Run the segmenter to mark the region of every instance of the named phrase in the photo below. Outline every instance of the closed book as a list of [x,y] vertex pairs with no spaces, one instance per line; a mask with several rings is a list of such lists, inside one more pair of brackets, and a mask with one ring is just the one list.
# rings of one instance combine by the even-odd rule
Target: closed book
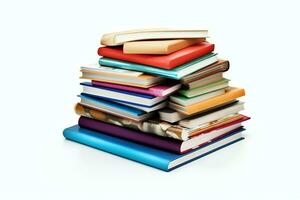
[[114,68],[109,67],[105,66],[100,66],[99,64],[96,64],[92,65],[86,65],[81,67],[82,76],[81,78],[83,79],[94,80],[103,82],[114,83],[132,86],[144,88],[148,88],[161,83],[161,82],[165,80],[161,77],[151,75],[140,72],[130,70]]
[[164,83],[154,86],[147,88],[142,88],[138,87],[130,86],[119,84],[109,83],[97,81],[92,81],[92,83],[93,85],[106,87],[124,90],[126,91],[130,91],[138,93],[151,95],[160,97],[169,95],[174,92],[178,90],[181,86],[181,84],[177,82],[172,82]]
[[143,145],[123,139],[116,137],[111,136],[101,132],[98,132],[79,127],[78,125],[77,125],[64,129],[63,134],[66,139],[104,151],[113,154],[156,168],[161,170],[168,171],[172,170],[183,165],[206,155],[243,139],[244,139],[240,131],[234,132],[212,142],[206,144],[201,147],[182,155],[177,154],[151,147]]
[[243,129],[240,122],[229,126],[228,126],[203,134],[197,136],[190,139],[186,141],[182,141],[170,138],[162,137],[155,135],[146,133],[139,131],[118,126],[106,123],[96,120],[84,117],[80,117],[78,124],[80,127],[90,129],[96,131],[102,132],[106,134],[125,139],[135,142],[161,149],[173,152],[179,154],[185,153],[223,136],[239,129]]
[[222,104],[228,103],[235,100],[240,97],[244,96],[246,94],[245,93],[244,89],[238,88],[229,87],[228,89],[227,87],[225,94],[217,96],[201,102],[194,104],[190,106],[182,106],[178,104],[176,104],[172,102],[169,103],[169,107],[177,111],[187,115],[190,115],[201,112],[208,109],[212,107],[215,107]]
[[[148,113],[139,109],[134,108],[120,104],[115,102],[109,101],[103,99],[95,98],[85,94],[78,95],[81,99],[80,104],[84,105],[87,107],[92,108],[99,111],[100,112],[108,113],[112,115],[120,117],[124,117],[125,119],[129,119],[135,121],[139,121],[144,120],[151,117],[153,113]],[[88,110],[88,108],[85,109]]]
[[204,38],[208,37],[208,31],[206,30],[188,30],[174,29],[158,28],[155,28],[151,29],[141,29],[116,32],[104,34],[101,39],[101,44],[107,46],[111,46],[122,45],[126,42],[141,40],[165,39],[191,38]]
[[184,84],[185,87],[189,89],[193,89],[203,86],[207,85],[214,82],[219,81],[223,79],[223,74],[222,72],[218,72],[220,73],[213,74],[203,78],[196,80],[192,82],[190,82],[186,84]]
[[143,106],[144,105],[148,106],[152,106],[157,104],[160,102],[164,101],[167,97],[158,97],[151,95],[138,93],[129,91],[112,88],[99,86],[96,86],[88,82],[85,82],[80,84],[83,88],[83,92],[84,94],[88,94],[97,97],[104,98],[109,100],[113,100],[120,101],[127,103],[135,103],[135,104]]
[[217,54],[211,53],[204,56],[200,57],[182,65],[170,70],[158,68],[146,65],[143,65],[125,61],[117,60],[109,58],[100,58],[99,60],[99,64],[102,65],[107,66],[124,69],[137,71],[144,72],[152,74],[161,76],[167,78],[174,79],[178,80],[185,76],[205,67],[215,62],[217,62]]
[[165,69],[172,69],[188,62],[197,58],[205,55],[211,53],[214,49],[214,45],[207,42],[203,42],[203,43],[191,46],[185,48],[170,54],[166,55],[162,55],[128,54],[124,54],[122,48],[116,47],[100,47],[98,50],[98,54],[101,56],[114,59],[126,61],[155,67]]
[[197,39],[186,39],[158,40],[138,41],[128,42],[124,43],[123,48],[123,53],[128,54],[169,54],[195,44],[200,43],[205,41],[205,38],[201,38]]
[[223,89],[224,89],[227,87],[228,87],[229,80],[224,78],[220,80],[203,86],[192,89],[184,89],[184,88],[179,90],[178,93],[179,93],[184,96],[188,98],[196,97],[200,95],[201,95],[218,90]]
[[228,71],[230,64],[229,66],[229,61],[223,60],[218,60],[218,61],[210,65],[195,72],[186,76],[181,79],[182,84],[187,85],[185,86],[189,87],[189,83],[194,81],[202,79],[206,77],[217,73],[224,72]]

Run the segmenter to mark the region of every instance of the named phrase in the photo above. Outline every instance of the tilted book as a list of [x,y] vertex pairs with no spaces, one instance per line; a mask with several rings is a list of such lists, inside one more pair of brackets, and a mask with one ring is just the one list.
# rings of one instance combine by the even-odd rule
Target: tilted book
[[98,52],[99,56],[103,56],[103,57],[126,61],[155,67],[165,69],[172,69],[188,62],[205,55],[211,53],[214,49],[214,44],[206,43],[208,42],[203,42],[203,43],[191,46],[188,47],[167,55],[163,55],[129,54],[124,54],[122,48],[116,47],[99,47]]
[[116,137],[111,136],[101,132],[98,132],[79,127],[78,125],[77,125],[64,129],[63,134],[66,139],[104,151],[122,157],[144,164],[161,170],[168,171],[172,170],[197,159],[244,139],[240,131],[234,132],[223,137],[219,139],[206,144],[201,147],[182,155],[165,151],[155,148],[143,145],[123,139]]

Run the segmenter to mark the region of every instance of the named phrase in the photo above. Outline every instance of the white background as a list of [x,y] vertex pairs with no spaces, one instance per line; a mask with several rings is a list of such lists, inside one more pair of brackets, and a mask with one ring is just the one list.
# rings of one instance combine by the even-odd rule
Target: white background
[[[198,1],[105,1],[52,1],[0,1],[0,56],[1,77],[0,162],[0,199],[165,199],[300,199],[299,182],[300,175],[299,148],[299,76],[299,39],[300,35],[299,22],[300,16],[297,1]],[[247,131],[247,139],[226,149],[222,150],[169,173],[164,172],[74,143],[65,141],[61,133],[65,127],[75,124],[78,118],[73,111],[73,106],[77,100],[76,96],[80,91],[78,76],[80,64],[96,63],[98,58],[96,53],[102,33],[136,28],[148,28],[152,27],[188,28],[206,28],[210,30],[211,39],[216,45],[216,50],[222,58],[230,59],[231,68],[227,75],[232,81],[232,85],[243,87],[247,90],[245,113],[251,116],[252,120],[246,123]]]

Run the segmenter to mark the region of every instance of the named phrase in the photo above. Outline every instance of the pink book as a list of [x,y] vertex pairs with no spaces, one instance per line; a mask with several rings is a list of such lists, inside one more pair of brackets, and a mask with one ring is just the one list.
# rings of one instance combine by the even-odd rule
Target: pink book
[[92,84],[96,86],[100,86],[112,88],[129,91],[145,94],[147,94],[160,97],[163,96],[169,95],[179,89],[180,89],[181,85],[181,84],[177,82],[167,83],[159,85],[154,86],[149,88],[141,88],[132,86],[128,86],[119,84],[109,83],[97,81],[95,81],[93,79]]

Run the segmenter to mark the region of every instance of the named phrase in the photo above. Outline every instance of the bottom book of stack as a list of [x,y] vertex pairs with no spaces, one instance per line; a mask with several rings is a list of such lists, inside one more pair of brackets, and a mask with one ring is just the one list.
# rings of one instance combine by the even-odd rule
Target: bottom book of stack
[[244,138],[241,132],[245,130],[240,124],[240,123],[218,129],[212,132],[198,136],[186,141],[181,141],[171,138],[166,138],[159,136],[141,132],[110,124],[84,117],[79,118],[79,124],[65,129],[63,133],[65,138],[85,145],[111,153],[141,163],[166,171],[170,171],[197,159],[244,139]]

